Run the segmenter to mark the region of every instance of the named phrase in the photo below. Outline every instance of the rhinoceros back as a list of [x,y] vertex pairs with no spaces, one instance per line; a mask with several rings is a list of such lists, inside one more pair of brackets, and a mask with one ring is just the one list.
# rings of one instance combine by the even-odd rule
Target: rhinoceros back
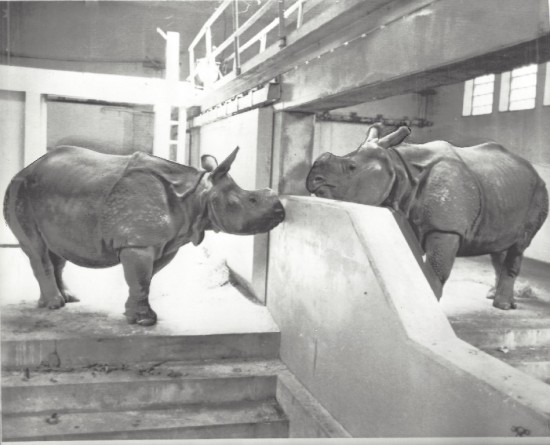
[[473,147],[457,148],[457,153],[472,172],[477,180],[481,193],[483,209],[482,216],[476,235],[476,243],[498,247],[508,247],[507,244],[517,244],[521,248],[526,248],[534,235],[541,227],[548,213],[548,194],[544,182],[529,162],[494,143],[488,143]]
[[8,223],[22,244],[34,242],[23,238],[32,231],[31,224],[38,230],[50,250],[77,264],[89,267],[104,267],[118,263],[117,254],[106,244],[101,232],[100,221],[104,199],[122,175],[131,157],[107,155],[76,147],[60,147],[45,155],[17,174],[11,182],[6,195],[4,210]]

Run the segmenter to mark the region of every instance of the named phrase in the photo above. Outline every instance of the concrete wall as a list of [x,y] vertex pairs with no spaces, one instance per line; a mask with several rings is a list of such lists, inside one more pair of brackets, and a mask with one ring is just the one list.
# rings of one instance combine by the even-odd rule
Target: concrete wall
[[[193,164],[197,165],[201,154],[215,155],[220,163],[224,159],[239,145],[240,151],[229,172],[239,186],[249,190],[269,187],[271,176],[271,157],[273,113],[271,108],[259,108],[203,126],[192,132],[192,150]],[[214,248],[226,258],[232,271],[247,284],[260,300],[265,300],[266,261],[267,257],[267,234],[251,236],[240,236],[209,232],[204,243]]]
[[520,425],[530,430],[532,436],[547,436],[550,407],[550,387],[514,369],[457,339],[388,209],[303,197],[290,197],[285,200],[287,220],[271,232],[267,305],[281,330],[281,358],[297,378],[343,427],[354,437],[487,436],[512,436],[512,426]]
[[110,153],[125,154],[139,151],[152,152],[154,131],[154,116],[151,110],[147,112],[146,107],[137,108],[49,101],[48,106],[47,146],[51,148],[61,144],[68,144],[79,145]]
[[[25,94],[0,90],[0,196],[3,202],[5,191],[11,179],[23,166],[24,132]],[[2,214],[0,217],[0,244],[16,244],[17,241],[7,226]]]

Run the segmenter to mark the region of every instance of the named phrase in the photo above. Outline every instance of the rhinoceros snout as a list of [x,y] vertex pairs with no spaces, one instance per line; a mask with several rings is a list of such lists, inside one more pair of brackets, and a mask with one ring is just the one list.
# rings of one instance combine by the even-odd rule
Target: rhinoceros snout
[[275,219],[279,221],[277,222],[282,222],[286,216],[284,208],[281,202],[277,201],[274,207],[273,212]]

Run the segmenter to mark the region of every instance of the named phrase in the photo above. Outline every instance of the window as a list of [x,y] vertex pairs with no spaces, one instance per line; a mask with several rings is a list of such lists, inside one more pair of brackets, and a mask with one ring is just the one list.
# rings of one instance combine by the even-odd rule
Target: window
[[489,74],[466,81],[465,86],[463,108],[463,116],[467,116],[488,114],[492,113],[495,74]]
[[537,78],[538,64],[531,64],[533,65],[524,66],[502,74],[501,81],[501,86],[499,107],[499,111],[511,111],[532,109],[535,108],[535,104],[537,88]]

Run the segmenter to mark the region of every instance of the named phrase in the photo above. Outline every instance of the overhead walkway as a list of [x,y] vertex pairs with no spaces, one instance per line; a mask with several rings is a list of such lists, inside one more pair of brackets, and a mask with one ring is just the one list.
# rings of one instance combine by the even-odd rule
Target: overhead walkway
[[[216,25],[214,21],[207,23],[190,49],[191,66],[196,66],[199,58],[208,58],[230,69],[222,78],[206,89],[196,102],[202,112],[208,110],[271,81],[281,81],[282,95],[278,107],[282,109],[315,112],[339,108],[411,92],[416,92],[464,81],[486,73],[503,72],[524,64],[541,63],[550,60],[550,27],[547,0],[525,0],[519,9],[516,0],[467,0],[459,2],[451,0],[343,0],[336,2],[329,0],[288,0],[280,3],[273,0],[264,5],[247,21],[234,28],[234,33],[223,42],[215,41],[208,30]],[[285,5],[286,10],[278,14],[286,17],[281,21],[276,15],[276,3]],[[206,43],[206,50],[201,53],[197,50],[199,43]],[[235,54],[242,54],[241,64],[235,63]],[[270,20],[262,22],[262,14],[267,14]],[[266,41],[262,36],[274,35]],[[223,4],[229,8],[230,0]]]

